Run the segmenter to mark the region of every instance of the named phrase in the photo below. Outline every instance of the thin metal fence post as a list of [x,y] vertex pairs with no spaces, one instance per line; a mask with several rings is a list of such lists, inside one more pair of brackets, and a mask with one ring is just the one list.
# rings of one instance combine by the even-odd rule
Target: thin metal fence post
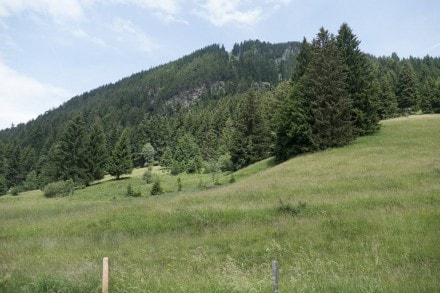
[[277,260],[275,260],[272,262],[272,266],[273,282],[273,289],[274,293],[278,293],[278,264]]

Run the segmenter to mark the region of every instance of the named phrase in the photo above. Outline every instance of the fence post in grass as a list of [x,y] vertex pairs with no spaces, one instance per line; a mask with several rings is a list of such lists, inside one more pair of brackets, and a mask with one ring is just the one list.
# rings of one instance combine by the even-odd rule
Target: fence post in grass
[[273,282],[273,289],[274,293],[278,293],[278,264],[277,260],[274,260],[272,263]]
[[109,266],[108,257],[104,257],[103,260],[103,264],[102,281],[102,293],[108,293],[109,283]]

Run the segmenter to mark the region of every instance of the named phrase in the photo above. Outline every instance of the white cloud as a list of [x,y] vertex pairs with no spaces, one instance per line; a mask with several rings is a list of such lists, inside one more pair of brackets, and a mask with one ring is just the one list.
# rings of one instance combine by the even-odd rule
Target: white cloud
[[286,6],[290,4],[291,0],[265,0],[266,3],[272,5],[272,8],[275,9],[280,9],[282,6]]
[[117,37],[118,41],[122,42],[132,47],[137,50],[146,52],[150,52],[158,47],[149,37],[147,37],[141,29],[136,26],[130,21],[125,19],[120,18],[116,18],[113,20],[112,29],[113,31],[118,34]]
[[63,23],[67,21],[77,21],[83,18],[84,15],[81,3],[77,0],[14,0],[0,0],[0,18],[6,18],[16,14],[24,13],[24,12],[43,15],[44,16],[51,16],[54,21],[58,23]]
[[130,2],[142,8],[148,9],[152,9],[169,15],[173,15],[178,13],[179,9],[178,1],[172,0],[159,0],[161,1],[153,0],[123,0],[120,2]]
[[207,20],[216,26],[221,27],[231,23],[236,25],[243,26],[251,26],[258,22],[261,19],[263,12],[261,8],[242,9],[240,4],[244,1],[236,0],[207,0],[204,4],[200,5],[202,9],[196,12],[199,16]]
[[92,36],[85,31],[79,28],[76,28],[71,31],[72,34],[76,37],[92,43],[99,46],[104,47],[108,46],[107,45],[106,43],[103,39],[93,36]]
[[226,25],[231,24],[243,27],[251,27],[267,17],[275,10],[290,4],[292,0],[262,0],[258,1],[240,0],[211,0],[199,1],[195,0],[194,2],[201,8],[195,11],[197,15],[207,20],[217,27],[222,27]]
[[71,93],[64,89],[40,82],[27,76],[21,74],[10,68],[0,58],[0,79],[3,83],[0,87],[0,129],[9,127],[12,122],[16,124],[26,122],[51,108],[58,106],[64,101],[71,97]]

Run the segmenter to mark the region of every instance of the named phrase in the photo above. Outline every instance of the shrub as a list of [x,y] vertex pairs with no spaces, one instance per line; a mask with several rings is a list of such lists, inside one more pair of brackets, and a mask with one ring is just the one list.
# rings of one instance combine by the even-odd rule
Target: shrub
[[163,194],[163,190],[159,179],[156,179],[152,187],[151,191],[151,195],[158,195]]
[[183,172],[184,170],[184,169],[181,164],[177,161],[173,161],[171,164],[171,174],[173,175],[177,175]]
[[236,180],[234,174],[231,174],[230,180],[229,181],[230,183],[234,183]]
[[143,180],[148,184],[153,183],[154,175],[151,170],[149,170],[149,169],[145,171],[143,175]]
[[17,186],[13,187],[12,187],[10,191],[10,194],[14,196],[16,196],[21,192],[21,188]]
[[306,203],[300,201],[297,206],[292,206],[292,205],[288,203],[284,204],[280,199],[279,201],[279,205],[277,209],[278,212],[282,213],[286,213],[291,215],[292,216],[296,216],[300,214],[306,207]]
[[177,183],[179,193],[181,190],[182,192],[182,182],[180,176],[178,179],[177,177]]
[[141,196],[141,192],[139,191],[136,192],[132,189],[131,184],[128,184],[127,187],[126,196],[131,197],[139,197]]
[[25,180],[22,185],[23,191],[35,190],[38,189],[38,180],[37,175],[35,171],[32,171],[28,173]]
[[233,162],[232,162],[230,154],[225,154],[221,156],[220,155],[218,162],[219,162],[220,170],[223,172],[232,171],[233,169]]
[[45,186],[44,191],[44,196],[49,198],[61,196],[68,196],[73,194],[74,192],[74,184],[73,180],[70,179],[66,181],[59,181],[50,183]]
[[202,168],[203,162],[202,158],[200,156],[196,156],[195,158],[189,160],[186,165],[186,172],[189,174],[199,173],[200,172]]

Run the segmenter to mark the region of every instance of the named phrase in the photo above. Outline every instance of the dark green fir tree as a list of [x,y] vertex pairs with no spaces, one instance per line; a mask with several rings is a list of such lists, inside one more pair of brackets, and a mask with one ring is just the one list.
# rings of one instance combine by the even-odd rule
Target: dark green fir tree
[[346,78],[346,89],[352,102],[353,110],[352,117],[357,135],[369,134],[375,132],[378,128],[379,117],[378,116],[378,105],[376,88],[374,85],[374,77],[372,73],[371,65],[367,59],[366,55],[359,49],[360,42],[349,26],[344,22],[340,28],[336,39],[338,48],[342,57],[343,62],[345,66]]
[[235,128],[232,141],[231,158],[235,169],[239,169],[258,161],[268,157],[270,154],[270,134],[263,113],[262,113],[261,100],[258,94],[255,90],[251,89],[245,95],[239,106],[237,118],[235,122]]
[[419,101],[418,82],[414,70],[409,61],[404,61],[399,75],[398,85],[397,92],[397,99],[399,107],[404,113],[412,113],[418,110],[419,105]]
[[80,114],[76,116],[68,122],[59,140],[56,159],[56,167],[58,168],[59,178],[57,179],[66,180],[71,179],[76,183],[90,183],[91,177],[87,169],[87,138],[85,124]]
[[109,157],[107,149],[105,133],[104,132],[101,121],[100,119],[96,119],[90,128],[89,138],[87,148],[87,156],[88,154],[87,162],[87,166],[88,172],[93,180],[99,180],[103,178],[105,174],[106,165]]
[[131,159],[131,155],[129,137],[130,134],[127,128],[122,133],[115,146],[112,152],[111,156],[107,165],[107,170],[110,175],[115,176],[118,181],[121,175],[126,174],[131,174],[133,167]]
[[351,117],[352,109],[352,105],[349,94],[347,91],[346,76],[344,64],[334,38],[329,35],[328,31],[321,28],[319,33],[312,43],[312,58],[305,74],[305,83],[304,87],[306,100],[310,103],[309,108],[310,108],[309,121],[312,132],[312,143],[318,149],[325,149],[330,147],[346,145],[353,137],[354,128]]
[[309,123],[310,106],[306,102],[305,97],[304,80],[302,77],[294,86],[292,91],[283,102],[279,112],[276,123],[276,136],[274,152],[276,161],[281,162],[286,160],[294,156],[314,149],[312,139],[312,132]]

